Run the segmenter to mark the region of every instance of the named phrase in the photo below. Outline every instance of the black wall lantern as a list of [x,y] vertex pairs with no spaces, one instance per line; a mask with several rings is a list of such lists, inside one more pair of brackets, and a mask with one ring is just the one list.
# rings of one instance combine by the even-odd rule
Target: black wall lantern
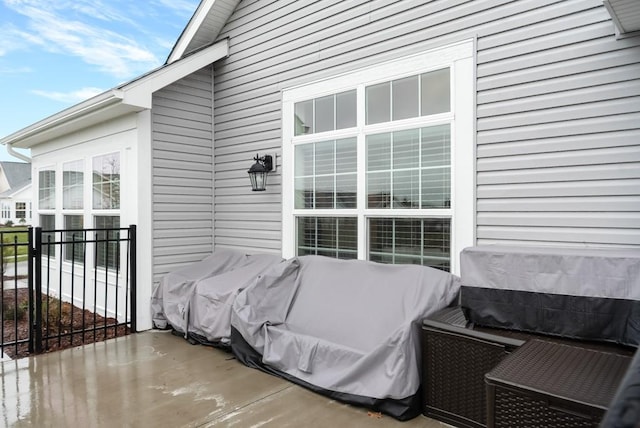
[[267,178],[268,173],[273,170],[273,157],[270,155],[266,155],[262,157],[257,156],[253,159],[256,161],[251,167],[248,171],[249,177],[251,182],[252,190],[255,191],[262,191],[266,190],[266,186]]

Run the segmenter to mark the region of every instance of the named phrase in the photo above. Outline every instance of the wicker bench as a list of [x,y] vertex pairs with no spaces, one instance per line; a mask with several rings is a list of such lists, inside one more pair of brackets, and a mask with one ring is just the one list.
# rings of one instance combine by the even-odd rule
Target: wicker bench
[[423,321],[422,336],[423,358],[423,380],[424,400],[423,415],[461,427],[481,428],[487,426],[487,400],[485,375],[506,359],[529,340],[543,337],[548,341],[566,344],[586,350],[594,349],[600,352],[622,354],[629,360],[635,349],[629,347],[621,347],[605,343],[577,341],[499,329],[473,327],[468,321],[459,306],[442,310]]

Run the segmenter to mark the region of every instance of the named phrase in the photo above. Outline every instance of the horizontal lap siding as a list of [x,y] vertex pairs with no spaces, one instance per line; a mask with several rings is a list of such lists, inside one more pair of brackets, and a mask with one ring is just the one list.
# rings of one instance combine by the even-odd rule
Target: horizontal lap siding
[[205,68],[153,94],[152,118],[153,122],[153,247],[154,275],[156,279],[163,274],[195,261],[199,261],[213,251],[213,171],[212,102],[212,72],[210,68]]
[[580,246],[631,247],[640,248],[640,38],[615,40],[613,24],[600,2],[571,2],[582,8],[569,15],[559,16],[549,13],[547,20],[499,33],[483,35],[478,38],[477,125],[477,235],[479,244],[507,243]]
[[[281,153],[281,90],[477,36],[477,231],[479,242],[534,242],[577,244],[582,242],[606,245],[640,245],[620,232],[640,229],[632,216],[640,201],[637,189],[640,111],[640,39],[616,40],[609,16],[599,0],[498,0],[487,2],[462,0],[418,1],[325,0],[321,1],[241,1],[219,37],[230,37],[230,56],[215,65],[215,219],[216,245],[277,253],[281,247],[281,171],[270,175],[267,193],[251,193],[246,172],[255,153]],[[576,224],[570,225],[571,213],[575,213]]]

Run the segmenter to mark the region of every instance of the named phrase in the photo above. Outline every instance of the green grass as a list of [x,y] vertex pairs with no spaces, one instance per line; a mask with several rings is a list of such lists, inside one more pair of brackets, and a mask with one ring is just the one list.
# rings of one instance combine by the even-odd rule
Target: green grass
[[5,261],[12,262],[14,261],[14,256],[17,256],[17,261],[22,261],[27,260],[28,254],[28,246],[24,245],[19,246],[15,248],[9,244],[16,242],[19,244],[28,244],[28,234],[24,233],[29,229],[26,227],[0,227],[0,237],[2,242],[9,245],[3,248],[4,257]]

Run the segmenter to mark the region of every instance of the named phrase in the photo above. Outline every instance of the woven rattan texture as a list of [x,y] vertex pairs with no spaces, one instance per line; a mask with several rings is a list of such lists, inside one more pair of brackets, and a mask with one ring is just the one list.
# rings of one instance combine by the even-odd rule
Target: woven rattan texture
[[430,408],[441,410],[476,422],[481,425],[486,425],[486,390],[484,380],[484,375],[500,362],[507,355],[503,346],[458,335],[430,330],[424,330],[423,347],[425,389],[425,414],[434,417],[438,417],[430,413]]
[[585,418],[550,407],[546,401],[534,399],[530,397],[517,394],[503,388],[496,388],[495,397],[495,410],[494,427],[499,428],[512,428],[516,427],[523,428],[557,427],[564,428],[596,428],[602,416],[591,418]]
[[606,409],[629,366],[631,358],[629,357],[538,340],[531,340],[517,350],[488,374],[487,378],[533,390],[543,391],[547,394]]

